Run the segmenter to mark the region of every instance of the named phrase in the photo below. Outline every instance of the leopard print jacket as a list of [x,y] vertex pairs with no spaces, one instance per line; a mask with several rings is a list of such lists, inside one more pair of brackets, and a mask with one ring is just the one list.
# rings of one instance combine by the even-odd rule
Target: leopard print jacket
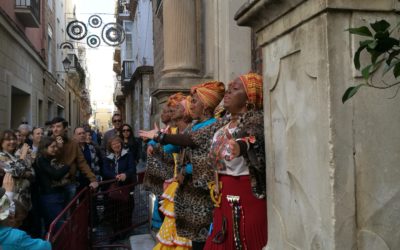
[[[250,148],[246,152],[242,152],[242,155],[245,159],[249,168],[252,191],[254,196],[259,199],[264,199],[266,196],[266,175],[265,154],[264,131],[263,111],[252,111],[252,110],[245,113],[239,118],[238,128],[232,136],[236,139],[250,136],[254,136],[256,140],[254,143],[250,144]],[[230,115],[228,114],[212,125],[199,130],[191,134],[191,138],[195,144],[202,147],[210,150],[213,136],[217,131],[217,130],[226,125],[230,122]],[[194,185],[205,187],[207,182],[206,178],[200,178]],[[207,162],[210,169],[215,169],[211,164],[210,158]]]
[[[180,185],[175,194],[174,202],[175,204],[175,213],[177,234],[182,237],[188,238],[193,241],[204,242],[208,235],[209,227],[212,221],[213,202],[211,201],[208,188],[208,183],[213,180],[214,174],[213,169],[209,167],[208,163],[209,159],[209,152],[210,148],[207,145],[209,140],[212,139],[211,134],[207,133],[199,133],[197,136],[198,142],[196,147],[190,148],[186,148],[186,153],[190,156],[189,158],[193,168],[191,175],[186,175],[184,182]],[[195,132],[190,132],[190,134]]]
[[147,191],[151,191],[153,193],[158,197],[162,195],[163,191],[163,187],[164,181],[172,178],[174,173],[174,160],[172,155],[164,153],[161,146],[158,144],[154,149],[153,154],[147,156],[146,167],[143,183],[144,187]]
[[[13,177],[14,181],[14,195],[13,200],[15,204],[15,208],[18,213],[18,217],[23,219],[27,214],[31,208],[32,204],[31,199],[30,187],[31,183],[34,179],[34,171],[28,161],[19,159],[12,155],[6,152],[0,152],[0,167],[2,171],[10,173]],[[1,184],[4,178],[1,177]]]

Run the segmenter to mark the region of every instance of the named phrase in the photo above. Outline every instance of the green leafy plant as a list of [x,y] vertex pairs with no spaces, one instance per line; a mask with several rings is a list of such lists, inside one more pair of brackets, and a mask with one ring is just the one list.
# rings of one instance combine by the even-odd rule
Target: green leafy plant
[[[356,69],[360,71],[364,80],[364,83],[349,87],[342,96],[342,102],[344,103],[357,93],[358,90],[362,87],[370,87],[378,89],[385,89],[393,87],[400,84],[400,81],[396,81],[388,83],[381,79],[377,82],[374,82],[372,78],[373,73],[383,65],[382,77],[389,72],[391,72],[396,80],[400,75],[400,52],[399,39],[393,36],[393,32],[399,24],[392,28],[388,22],[384,20],[380,20],[370,24],[371,30],[368,26],[363,26],[355,28],[349,28],[348,31],[352,34],[367,37],[367,39],[360,41],[358,48],[354,55],[354,64]],[[362,52],[368,52],[370,59],[370,63],[362,68],[360,62],[360,56]],[[398,87],[396,94],[399,89]]]

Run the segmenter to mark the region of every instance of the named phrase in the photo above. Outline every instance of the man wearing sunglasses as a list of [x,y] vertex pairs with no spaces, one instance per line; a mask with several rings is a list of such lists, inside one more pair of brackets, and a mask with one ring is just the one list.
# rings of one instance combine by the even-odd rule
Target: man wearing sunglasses
[[121,115],[119,113],[115,113],[112,117],[112,120],[113,128],[105,132],[103,138],[101,146],[101,148],[103,155],[106,155],[107,146],[109,139],[120,135],[123,122],[122,119]]

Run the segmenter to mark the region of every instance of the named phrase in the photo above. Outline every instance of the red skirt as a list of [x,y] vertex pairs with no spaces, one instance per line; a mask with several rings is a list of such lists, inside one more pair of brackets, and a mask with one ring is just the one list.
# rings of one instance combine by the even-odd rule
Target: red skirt
[[[241,196],[239,202],[242,207],[244,219],[241,215],[240,222],[240,226],[239,230],[242,244],[244,250],[261,250],[267,243],[267,220],[266,199],[256,199],[251,191],[250,178],[249,176],[236,176],[220,175],[220,180],[222,183],[222,196],[220,208],[214,208],[213,223],[213,229],[210,235],[207,239],[204,250],[234,250],[235,248],[233,232],[233,224],[232,209],[226,198],[227,195]],[[225,235],[224,240],[220,243],[213,242],[213,240],[219,232],[219,239],[221,239],[221,231],[225,231]],[[227,219],[226,220],[225,230],[222,230],[223,218]]]

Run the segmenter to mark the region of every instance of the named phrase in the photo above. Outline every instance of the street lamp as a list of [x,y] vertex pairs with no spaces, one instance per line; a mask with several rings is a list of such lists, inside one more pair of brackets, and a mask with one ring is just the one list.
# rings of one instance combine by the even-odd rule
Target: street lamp
[[71,61],[66,57],[62,62],[65,72],[68,73],[69,70],[71,65]]

